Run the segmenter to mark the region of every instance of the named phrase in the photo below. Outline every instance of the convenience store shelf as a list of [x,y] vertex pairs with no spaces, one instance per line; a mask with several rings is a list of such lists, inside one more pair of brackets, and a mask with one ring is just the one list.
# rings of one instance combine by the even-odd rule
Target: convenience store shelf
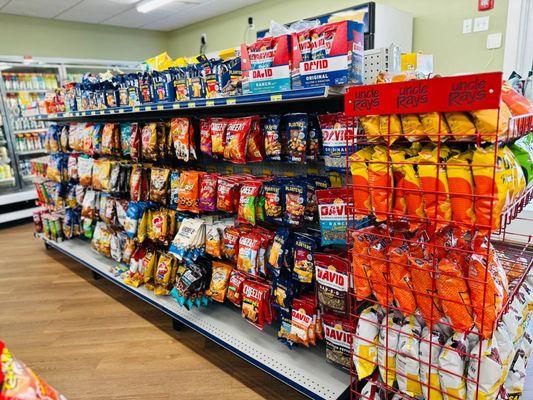
[[315,88],[302,89],[273,93],[244,95],[232,97],[209,99],[199,99],[176,102],[120,107],[102,110],[67,112],[47,115],[39,119],[49,121],[74,120],[79,119],[88,120],[92,117],[98,117],[122,114],[138,116],[140,114],[157,115],[158,112],[176,110],[215,109],[229,107],[251,105],[277,103],[283,103],[297,101],[301,102],[319,100],[323,100],[329,98],[337,98],[342,99],[341,93],[335,91],[328,87],[319,87]]
[[14,193],[5,194],[0,196],[0,206],[8,204],[12,204],[37,199],[37,194],[35,189],[23,191],[19,191]]
[[6,90],[6,93],[9,94],[29,93],[35,93],[39,94],[43,93],[43,94],[53,90],[55,89],[17,89],[15,90]]
[[34,208],[29,208],[15,211],[6,213],[0,214],[0,224],[14,221],[32,217],[34,211],[36,211],[40,209],[40,207],[32,207]]
[[39,150],[21,151],[16,151],[16,154],[20,155],[18,156],[35,155],[42,154],[46,154],[46,150],[44,149],[37,149]]
[[244,320],[241,316],[239,310],[234,307],[221,304],[212,304],[207,308],[187,310],[169,297],[156,296],[144,287],[135,288],[127,285],[111,273],[110,269],[114,263],[109,259],[91,250],[87,243],[79,239],[70,240],[59,243],[47,239],[41,234],[35,234],[48,245],[74,259],[118,286],[162,311],[168,315],[201,334],[312,399],[343,399],[348,397],[349,375],[326,362],[324,346],[320,345],[315,348],[297,348],[291,351],[277,340],[277,333],[273,327],[267,326],[264,331],[259,331]]
[[17,130],[13,131],[13,134],[20,134],[33,133],[46,132],[49,130],[46,128],[37,128],[35,129]]

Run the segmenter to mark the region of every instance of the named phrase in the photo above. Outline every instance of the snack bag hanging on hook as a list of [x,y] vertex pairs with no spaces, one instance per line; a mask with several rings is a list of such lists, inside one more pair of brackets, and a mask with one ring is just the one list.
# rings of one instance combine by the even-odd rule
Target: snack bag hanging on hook
[[386,220],[388,215],[392,210],[393,202],[393,188],[392,169],[389,164],[388,152],[386,146],[375,146],[373,154],[368,167],[368,178],[369,188],[373,211],[377,222],[381,222]]

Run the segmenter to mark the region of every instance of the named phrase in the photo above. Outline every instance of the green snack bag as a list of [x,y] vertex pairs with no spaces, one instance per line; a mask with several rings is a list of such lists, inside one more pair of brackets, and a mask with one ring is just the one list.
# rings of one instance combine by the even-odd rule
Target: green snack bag
[[528,185],[533,181],[533,133],[531,133],[519,139],[509,146],[511,150],[516,158],[519,164],[522,168],[526,176],[526,180]]

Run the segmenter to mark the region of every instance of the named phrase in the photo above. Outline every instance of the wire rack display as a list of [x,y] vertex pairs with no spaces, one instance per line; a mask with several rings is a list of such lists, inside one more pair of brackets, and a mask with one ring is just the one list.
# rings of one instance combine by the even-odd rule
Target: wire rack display
[[347,173],[347,185],[354,195],[349,218],[356,220],[366,215],[370,222],[367,227],[349,230],[348,241],[352,259],[352,281],[350,325],[353,335],[351,373],[351,399],[423,398],[428,399],[506,399],[511,393],[506,381],[512,370],[531,316],[528,308],[533,290],[531,271],[533,252],[530,234],[513,232],[511,224],[533,197],[532,186],[526,187],[524,176],[506,144],[532,131],[533,114],[513,117],[501,99],[501,73],[482,74],[389,83],[351,88],[345,98],[345,112],[358,120],[358,130],[347,141],[348,149],[356,144],[356,152],[348,152],[350,169]]

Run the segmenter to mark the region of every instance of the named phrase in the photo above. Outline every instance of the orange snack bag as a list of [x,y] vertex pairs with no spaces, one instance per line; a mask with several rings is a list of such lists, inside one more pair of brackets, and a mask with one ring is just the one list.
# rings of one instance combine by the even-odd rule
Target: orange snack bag
[[[505,172],[504,163],[499,154],[498,154],[495,167],[494,145],[486,148],[478,148],[474,151],[472,159],[472,169],[476,199],[475,202],[475,211],[477,223],[488,226],[491,222],[491,210],[492,212],[492,228],[498,229],[500,225],[501,214],[509,199],[508,185],[505,181],[505,176],[509,173]],[[494,200],[492,205],[492,197],[494,194]],[[493,169],[496,168],[495,174]]]
[[[433,219],[437,231],[446,226],[451,219],[451,205],[449,197],[449,190],[448,183],[444,166],[438,164],[438,147],[432,148],[425,148],[420,151],[418,169],[421,184],[423,191],[423,195],[425,206],[425,211],[427,218]],[[443,146],[441,149],[441,158],[447,154],[447,148]]]
[[504,81],[502,85],[502,91],[501,93],[503,102],[508,106],[509,110],[513,116],[515,116],[533,113],[533,106],[527,98],[517,92],[511,85]]
[[[490,337],[493,330],[496,318],[502,308],[505,297],[503,283],[501,279],[502,275],[499,270],[505,275],[505,273],[498,259],[488,263],[486,255],[477,254],[473,254],[468,265],[469,269],[469,291],[472,303],[476,326],[484,338]],[[485,298],[483,298],[485,289],[486,291]],[[486,277],[486,287],[485,284],[485,275]],[[482,324],[482,316],[483,318],[483,327]]]
[[436,112],[431,112],[427,113],[419,114],[420,122],[421,122],[424,134],[429,137],[431,141],[435,142],[439,142],[439,136],[441,142],[447,140],[451,132],[450,128],[443,114]]
[[395,301],[405,316],[415,313],[417,306],[413,291],[413,284],[409,267],[409,258],[408,260],[409,248],[408,243],[397,240],[391,245],[388,251],[390,264],[390,280]]
[[460,141],[465,140],[469,140],[476,135],[476,128],[474,124],[467,113],[463,112],[450,112],[445,114],[446,120],[448,124],[452,134],[455,139]]
[[499,115],[497,109],[488,109],[471,111],[470,113],[473,118],[476,129],[481,136],[482,140],[492,143],[496,142],[498,136],[502,136],[503,138],[508,131],[509,118],[512,117],[508,107],[504,102],[500,102],[500,106]]
[[414,294],[419,310],[427,325],[431,325],[432,322],[436,323],[443,317],[442,306],[436,292],[433,286],[434,282],[434,274],[432,265],[432,261],[427,254],[424,254],[420,247],[426,245],[423,243],[417,244],[411,247],[411,252],[408,256],[409,261],[411,266],[410,271],[412,280],[412,284],[415,289]]
[[459,223],[471,225],[475,223],[476,219],[475,214],[473,193],[474,195],[474,183],[470,166],[471,152],[466,152],[451,157],[447,162],[446,167],[447,180],[449,185],[451,206],[452,210],[452,220]]
[[455,260],[448,258],[443,258],[439,261],[438,268],[438,274],[436,282],[437,289],[445,315],[447,316],[454,330],[460,332],[464,332],[472,328],[474,322],[473,319],[472,307],[469,293],[469,289],[461,268]]
[[198,205],[199,199],[199,194],[200,178],[205,173],[197,171],[182,171],[179,177],[178,190],[178,200],[177,211],[188,211],[196,213],[200,212]]
[[369,186],[367,161],[371,159],[373,151],[373,147],[366,146],[351,155],[350,156],[350,169],[352,176],[354,208],[354,214],[357,219],[368,215],[372,211],[372,207]]
[[401,136],[402,132],[402,127],[399,115],[392,114],[390,115],[379,115],[379,133],[380,135],[386,143],[392,144]]
[[371,226],[357,230],[353,234],[352,263],[352,269],[355,294],[358,301],[361,301],[369,297],[372,293],[370,282],[371,268],[370,259],[368,255],[369,246],[374,242],[378,240],[377,232],[377,228]]
[[388,264],[387,255],[387,243],[384,238],[380,238],[370,245],[368,249],[369,260],[371,273],[370,274],[370,281],[374,296],[375,296],[379,304],[386,308],[393,300],[393,294],[388,284],[389,279],[387,271]]
[[387,148],[381,145],[374,147],[374,152],[368,167],[368,178],[370,194],[372,202],[372,208],[377,222],[385,221],[387,218],[387,214],[391,212],[393,204],[392,169],[388,163]]
[[420,119],[417,114],[405,114],[400,116],[402,129],[404,137],[411,142],[422,140],[425,136],[424,132],[424,128]]
[[403,191],[403,195],[407,208],[407,213],[410,218],[410,226],[411,230],[417,229],[424,222],[421,220],[417,220],[417,218],[422,219],[426,218],[424,201],[421,186],[420,179],[414,167],[415,160],[417,160],[417,157],[412,157],[405,160],[404,164],[399,166],[403,173],[403,179],[402,184],[404,189]]

